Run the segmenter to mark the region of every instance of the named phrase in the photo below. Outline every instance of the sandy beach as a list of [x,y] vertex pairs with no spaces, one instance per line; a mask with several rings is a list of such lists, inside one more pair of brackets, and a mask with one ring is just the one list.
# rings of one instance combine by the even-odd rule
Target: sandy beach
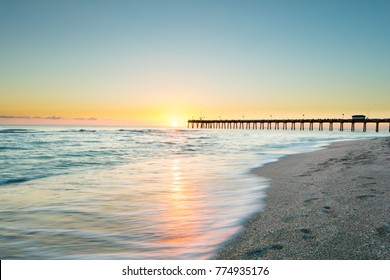
[[289,156],[279,161],[253,171],[260,176],[269,178],[271,187],[267,191],[266,208],[246,221],[242,230],[224,245],[216,255],[215,259],[364,259],[390,259],[390,138],[369,139],[335,143],[320,151]]

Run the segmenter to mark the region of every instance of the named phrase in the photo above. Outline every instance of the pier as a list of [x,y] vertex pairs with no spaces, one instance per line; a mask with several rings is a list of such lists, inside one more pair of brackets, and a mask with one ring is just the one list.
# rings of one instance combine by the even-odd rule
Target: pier
[[273,129],[277,130],[281,129],[282,130],[303,130],[307,129],[313,132],[315,125],[318,126],[318,130],[320,131],[324,130],[324,124],[331,131],[337,129],[343,132],[349,125],[350,131],[356,131],[356,124],[362,124],[362,131],[366,133],[368,124],[375,124],[375,132],[379,132],[380,124],[388,124],[388,129],[390,133],[390,118],[382,119],[368,119],[370,118],[358,119],[352,118],[350,119],[269,119],[247,120],[206,120],[202,119],[196,120],[188,120],[188,128],[197,129],[254,129],[269,130]]

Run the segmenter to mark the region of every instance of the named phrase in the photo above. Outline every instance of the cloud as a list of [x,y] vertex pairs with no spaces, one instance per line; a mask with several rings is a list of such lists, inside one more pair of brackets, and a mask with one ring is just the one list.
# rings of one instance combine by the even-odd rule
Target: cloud
[[89,118],[74,118],[71,120],[84,120],[93,121],[97,120],[97,118],[91,117]]
[[28,116],[0,116],[0,118],[9,119],[29,119],[32,117]]
[[94,117],[86,118],[66,118],[59,116],[51,116],[47,117],[37,116],[10,116],[5,115],[1,116],[0,114],[0,119],[37,119],[56,120],[80,120],[93,121],[98,120],[98,119]]

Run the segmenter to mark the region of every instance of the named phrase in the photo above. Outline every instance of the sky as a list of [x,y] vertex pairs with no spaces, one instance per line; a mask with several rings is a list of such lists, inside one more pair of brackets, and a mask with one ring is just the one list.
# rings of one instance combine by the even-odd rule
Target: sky
[[203,117],[209,119],[245,119],[278,118],[323,117],[330,118],[360,114],[382,118],[390,118],[390,1],[338,1],[218,0],[166,0],[162,1],[142,0],[83,1],[77,0],[0,0],[0,123],[39,124],[126,125],[152,126],[169,125],[176,121],[180,125],[185,125],[188,119]]

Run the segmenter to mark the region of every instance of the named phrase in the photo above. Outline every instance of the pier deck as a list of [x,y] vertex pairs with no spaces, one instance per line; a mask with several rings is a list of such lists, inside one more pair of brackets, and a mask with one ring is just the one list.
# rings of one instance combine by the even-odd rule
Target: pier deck
[[367,131],[367,124],[375,124],[375,132],[379,132],[379,128],[380,124],[387,123],[389,127],[389,133],[390,131],[390,118],[380,119],[371,119],[367,118],[363,120],[349,119],[269,119],[247,120],[193,120],[188,120],[188,128],[197,129],[268,129],[297,130],[295,129],[303,130],[307,129],[310,130],[314,130],[315,123],[318,127],[318,130],[324,130],[324,124],[328,127],[329,131],[333,131],[337,126],[340,131],[344,131],[345,125],[350,125],[351,132],[356,130],[356,124],[362,124],[363,133]]

